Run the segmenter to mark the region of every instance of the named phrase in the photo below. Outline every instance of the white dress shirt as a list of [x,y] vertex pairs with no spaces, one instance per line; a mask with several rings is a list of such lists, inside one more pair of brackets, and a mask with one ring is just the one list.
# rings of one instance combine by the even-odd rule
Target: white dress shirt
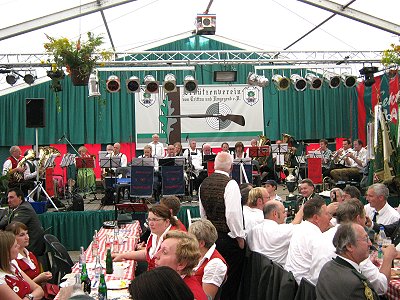
[[250,230],[256,225],[263,222],[264,218],[263,211],[257,208],[252,208],[246,205],[243,206],[243,211],[244,223],[246,235],[247,235]]
[[[338,225],[321,234],[323,237],[319,241],[314,253],[312,257],[312,262],[310,270],[310,274],[311,276],[310,280],[313,284],[317,283],[320,272],[323,266],[329,261],[336,257],[335,248],[332,242],[335,234],[340,225]],[[369,280],[375,291],[379,294],[385,294],[387,290],[388,286],[387,279],[385,275],[379,272],[379,270],[372,262],[368,257],[367,259],[361,262],[359,266],[357,265],[357,270],[361,270],[361,273]]]
[[189,156],[190,158],[190,160],[194,168],[194,171],[197,176],[199,175],[200,170],[204,169],[204,167],[202,165],[202,155],[201,151],[197,149],[193,150],[190,148],[185,150],[182,156],[189,160]]
[[[231,179],[228,183],[225,188],[224,196],[225,210],[225,215],[228,227],[230,231],[228,234],[231,238],[237,238],[235,237],[245,238],[245,233],[243,223],[243,217],[241,201],[241,196],[239,186],[235,180]],[[201,202],[201,198],[200,189],[199,190],[199,204],[200,214],[202,218],[207,218],[206,213],[203,206]],[[215,170],[215,173],[223,174],[229,177],[229,174],[223,171]]]
[[295,228],[291,239],[287,257],[285,267],[285,269],[292,272],[297,282],[300,283],[301,278],[305,277],[306,279],[310,280],[310,269],[312,261],[312,256],[315,251],[316,246],[318,240],[322,238],[322,233],[320,229],[314,224],[306,220],[297,226]]
[[157,243],[157,235],[152,233],[150,235],[148,239],[148,240],[152,239],[152,244],[149,250],[148,249],[149,258],[150,256],[151,260],[158,251],[159,250],[162,243],[167,232],[171,229],[172,225],[169,225],[162,234],[159,238]]
[[151,142],[147,145],[150,145],[152,148],[152,157],[160,158],[164,157],[164,148],[163,144],[159,142],[156,143],[152,142]]
[[293,229],[298,225],[294,226],[293,224],[279,224],[272,220],[268,219],[264,219],[263,222],[257,225],[250,230],[246,239],[248,245],[251,250],[262,254],[268,257],[273,261],[282,265],[285,265],[288,252],[289,244],[293,233]]
[[206,253],[203,258],[199,261],[198,265],[194,269],[194,271],[197,271],[199,267],[203,264],[206,259],[208,262],[204,269],[204,273],[202,279],[202,283],[213,284],[219,287],[221,286],[226,276],[227,270],[227,265],[219,258],[214,258],[209,261],[216,248],[215,243]]
[[[396,222],[399,220],[400,216],[396,209],[392,208],[386,201],[386,203],[383,208],[379,211],[378,210],[378,215],[376,215],[376,223],[378,223],[384,225],[388,225]],[[370,206],[370,204],[368,204],[364,206],[366,213],[366,215],[370,217],[372,221],[375,214],[376,209]]]
[[[10,172],[8,171],[12,169],[12,163],[10,159],[8,159],[4,162],[3,167],[2,175],[7,175],[7,173]],[[18,159],[15,160],[18,162]]]

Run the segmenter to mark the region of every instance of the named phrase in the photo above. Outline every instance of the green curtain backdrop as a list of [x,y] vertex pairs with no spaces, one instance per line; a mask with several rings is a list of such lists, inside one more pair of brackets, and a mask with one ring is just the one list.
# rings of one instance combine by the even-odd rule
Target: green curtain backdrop
[[[134,95],[126,92],[125,82],[130,76],[135,75],[142,79],[147,74],[153,75],[161,84],[167,72],[100,72],[100,89],[102,96],[98,98],[88,98],[87,87],[73,87],[68,76],[62,82],[63,91],[59,93],[61,111],[57,111],[57,103],[55,95],[49,87],[50,82],[32,86],[0,97],[0,109],[2,116],[0,123],[0,146],[35,144],[35,129],[25,128],[25,98],[45,98],[46,127],[39,129],[39,144],[43,145],[57,143],[58,138],[66,133],[72,144],[97,143],[128,142],[131,137],[135,137],[135,125]],[[263,89],[264,99],[264,129],[267,136],[273,140],[279,139],[282,133],[287,133],[299,140],[341,137],[356,137],[357,127],[356,117],[357,113],[355,104],[357,100],[355,88],[346,88],[341,85],[338,89],[331,89],[325,84],[320,91],[307,90],[303,92],[297,92],[292,87],[286,91],[277,91],[271,82],[269,86]],[[212,65],[196,66],[196,71],[176,71],[177,83],[181,84],[186,75],[194,75],[201,85],[206,84],[213,84],[213,71],[220,70],[236,70],[238,74],[237,85],[246,83],[248,72],[254,72],[254,66],[241,64],[239,65]],[[155,51],[198,50],[237,50],[240,49],[231,45],[213,40],[206,36],[191,36],[150,50]],[[105,88],[105,83],[109,75],[118,75],[121,81],[121,90],[117,93],[108,93]],[[271,80],[271,76],[276,73],[283,74],[277,65],[277,70],[269,71],[264,71],[264,75]],[[296,73],[305,74],[306,70],[295,70]],[[290,75],[286,69],[286,77]],[[179,55],[174,58],[179,60]]]

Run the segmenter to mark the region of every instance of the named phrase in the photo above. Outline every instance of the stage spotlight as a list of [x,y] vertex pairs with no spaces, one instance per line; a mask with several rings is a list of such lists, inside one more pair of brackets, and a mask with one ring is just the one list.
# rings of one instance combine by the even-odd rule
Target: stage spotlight
[[276,74],[272,76],[272,81],[275,85],[278,90],[281,91],[286,90],[289,88],[290,84],[290,82],[288,78],[280,75],[278,74]]
[[338,88],[340,84],[340,79],[339,75],[336,74],[332,72],[326,71],[324,74],[324,78],[326,82],[328,82],[330,88]]
[[290,79],[296,91],[304,91],[306,89],[307,85],[307,83],[305,79],[299,75],[297,74],[292,74],[290,77]]
[[165,93],[177,92],[176,78],[174,74],[173,74],[170,73],[165,76],[163,86]]
[[28,74],[25,74],[23,78],[24,82],[30,85],[33,84],[37,77],[36,76],[36,75],[30,73],[26,73]]
[[88,97],[97,97],[101,96],[101,94],[99,90],[99,84],[98,75],[98,71],[96,70],[94,70],[91,74],[89,78],[88,84],[88,88],[89,94],[88,92]]
[[19,77],[15,74],[11,73],[12,74],[8,74],[6,77],[6,81],[9,85],[13,85],[17,82],[18,78]]
[[127,92],[130,93],[136,93],[140,92],[140,81],[138,77],[136,76],[131,76],[130,78],[126,80],[126,84]]
[[348,73],[343,73],[341,74],[341,78],[343,82],[343,83],[347,88],[354,87],[356,85],[357,81],[357,77]]
[[317,76],[316,75],[311,73],[307,73],[305,77],[309,85],[311,90],[320,90],[322,87],[322,83],[323,83],[322,79]]
[[375,83],[374,74],[374,73],[378,72],[378,67],[364,67],[358,71],[361,73],[359,74],[364,75],[364,82],[365,86],[369,87],[373,85]]
[[145,91],[148,93],[158,93],[159,86],[159,82],[155,80],[155,78],[151,75],[147,75],[144,77]]
[[252,86],[257,86],[264,87],[268,86],[269,82],[269,80],[265,77],[261,75],[256,75],[258,74],[252,73],[250,72],[247,78],[247,83]]
[[106,82],[106,88],[108,92],[113,93],[119,92],[119,91],[121,87],[120,83],[120,79],[116,76],[114,75],[110,75],[112,76],[109,76]]
[[196,92],[196,91],[198,87],[198,83],[196,79],[191,75],[186,75],[184,79],[184,89],[186,93],[192,93]]

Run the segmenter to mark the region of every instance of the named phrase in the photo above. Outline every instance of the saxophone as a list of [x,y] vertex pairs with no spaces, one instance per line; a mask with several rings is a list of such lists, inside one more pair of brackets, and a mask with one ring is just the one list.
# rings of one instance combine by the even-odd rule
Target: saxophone
[[[26,156],[25,156],[18,162],[17,167],[22,168],[20,167],[24,167],[27,161],[30,160],[34,160],[36,156],[34,150],[30,149],[27,154]],[[10,175],[10,181],[16,182],[20,182],[24,178],[24,174],[19,172],[15,172]]]

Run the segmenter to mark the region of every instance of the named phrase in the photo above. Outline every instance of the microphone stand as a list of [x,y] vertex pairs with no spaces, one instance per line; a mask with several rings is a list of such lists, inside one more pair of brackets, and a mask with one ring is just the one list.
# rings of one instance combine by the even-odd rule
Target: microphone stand
[[[66,134],[65,134],[58,140],[61,141],[64,139],[65,139],[67,143],[68,143],[78,156],[78,157],[82,157],[81,156],[74,146],[73,146],[69,140],[66,136]],[[67,173],[67,183],[68,181],[68,171]],[[71,165],[70,164],[67,168],[70,168]],[[75,185],[76,187],[77,185],[77,181]],[[69,169],[67,170],[71,171]]]

